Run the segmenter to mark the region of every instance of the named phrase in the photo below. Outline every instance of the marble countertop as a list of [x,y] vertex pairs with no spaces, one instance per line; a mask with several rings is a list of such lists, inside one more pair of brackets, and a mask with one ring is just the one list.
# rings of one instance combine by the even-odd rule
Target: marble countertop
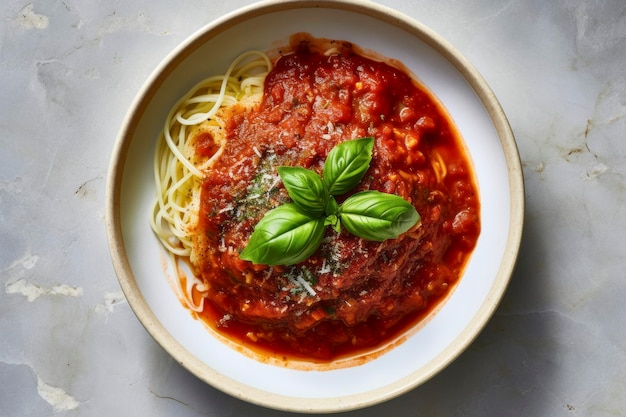
[[[153,341],[133,314],[120,289],[110,259],[104,221],[105,178],[112,148],[127,108],[148,75],[173,47],[212,19],[251,2],[243,0],[117,1],[105,2],[68,0],[51,2],[7,0],[0,7],[0,365],[0,416],[288,416],[236,400],[202,383],[175,362]],[[526,181],[526,221],[519,262],[507,292],[494,317],[468,350],[438,376],[407,394],[383,404],[345,414],[356,416],[613,416],[626,415],[626,183],[626,4],[622,0],[592,1],[474,0],[470,1],[386,0],[379,1],[425,23],[452,43],[481,71],[501,102],[517,139]]]

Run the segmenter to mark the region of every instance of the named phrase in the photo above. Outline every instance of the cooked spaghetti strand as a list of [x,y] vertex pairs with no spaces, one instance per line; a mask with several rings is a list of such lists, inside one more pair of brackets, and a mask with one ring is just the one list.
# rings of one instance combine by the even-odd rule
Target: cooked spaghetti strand
[[[225,125],[219,112],[244,100],[261,100],[264,80],[272,65],[270,59],[265,53],[258,51],[248,51],[237,57],[230,65],[224,74],[209,77],[199,82],[173,106],[166,119],[154,154],[153,169],[156,188],[156,196],[150,219],[150,226],[174,262],[174,273],[180,286],[180,271],[178,267],[178,260],[190,257],[193,244],[189,230],[197,215],[193,207],[205,171],[210,169],[222,152],[225,144],[222,138],[215,138],[218,148],[214,154],[205,160],[197,160],[189,140],[194,129],[201,125],[221,127]],[[195,311],[201,311],[202,303],[198,304],[194,292],[202,292],[206,290],[202,281],[194,277],[186,277],[184,288],[179,288],[182,298],[189,308]]]

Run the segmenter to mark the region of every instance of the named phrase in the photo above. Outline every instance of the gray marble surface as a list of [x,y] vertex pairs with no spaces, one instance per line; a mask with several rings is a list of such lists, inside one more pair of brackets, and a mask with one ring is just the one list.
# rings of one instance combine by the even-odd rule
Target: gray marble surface
[[[211,19],[250,3],[244,0],[60,1],[5,1],[0,8],[0,416],[288,416],[236,400],[205,385],[173,361],[146,333],[123,297],[111,264],[104,224],[104,188],[110,153],[126,110],[149,73],[172,48]],[[469,349],[442,373],[415,390],[389,402],[346,415],[375,416],[626,416],[626,238],[626,5],[625,1],[447,0],[385,0],[381,2],[424,22],[455,45],[481,72],[500,99],[518,141],[526,182],[526,224],[519,262],[509,288],[493,319]]]

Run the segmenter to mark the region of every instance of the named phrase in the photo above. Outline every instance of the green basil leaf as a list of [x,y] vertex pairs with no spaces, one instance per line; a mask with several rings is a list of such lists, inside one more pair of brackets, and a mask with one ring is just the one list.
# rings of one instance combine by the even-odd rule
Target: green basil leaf
[[330,226],[336,231],[334,232],[341,233],[341,228],[340,230],[341,224],[339,218],[336,214],[331,214],[326,217],[324,222],[324,226]]
[[322,242],[324,231],[324,217],[315,217],[305,212],[292,202],[277,207],[266,213],[256,226],[247,245],[240,255],[241,259],[250,261],[257,264],[274,265],[291,265],[301,262],[313,254]]
[[383,193],[376,191],[362,191],[347,198],[339,208],[339,217],[342,225],[351,233],[357,236],[368,240],[379,241],[395,238],[407,231],[419,221],[420,217],[413,205],[397,195]]
[[326,216],[324,226],[330,226],[338,233],[340,233],[340,222],[339,218],[337,214],[339,209],[339,206],[334,197],[331,195],[328,201],[325,212]]
[[355,187],[361,180],[369,168],[372,157],[374,138],[369,137],[351,140],[339,144],[330,151],[325,162],[323,173],[323,179],[331,195],[341,195],[346,193]]
[[285,166],[277,168],[278,172],[287,191],[293,202],[303,210],[315,216],[320,216],[324,214],[329,196],[326,186],[319,175],[313,171],[302,167],[290,167]]
[[326,216],[338,214],[337,213],[339,209],[339,206],[335,198],[331,195],[332,196],[329,196],[325,211]]

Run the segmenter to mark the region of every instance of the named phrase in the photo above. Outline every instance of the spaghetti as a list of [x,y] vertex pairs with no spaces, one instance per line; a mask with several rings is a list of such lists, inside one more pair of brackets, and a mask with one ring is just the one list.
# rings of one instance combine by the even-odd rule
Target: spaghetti
[[[265,360],[325,363],[369,353],[399,338],[434,309],[444,299],[459,280],[480,234],[479,201],[471,164],[452,121],[438,101],[397,63],[370,59],[351,43],[314,38],[306,34],[295,34],[288,47],[271,53],[251,52],[238,57],[223,76],[210,77],[194,87],[169,113],[154,158],[154,174],[158,192],[150,222],[175,267],[178,296],[189,310],[219,334]],[[375,190],[400,196],[413,205],[421,216],[421,225],[393,239],[375,242],[328,230],[317,253],[299,264],[288,266],[255,265],[239,258],[255,226],[268,211],[290,200],[277,172],[277,166],[300,166],[319,173],[331,148],[342,142],[367,135],[376,138],[369,171],[353,191]],[[180,260],[190,261],[191,273],[183,273]]]
[[[181,281],[178,265],[178,259],[187,258],[191,255],[193,245],[191,227],[197,220],[197,210],[198,194],[205,171],[209,169],[220,155],[225,145],[223,131],[225,123],[224,110],[236,104],[244,103],[251,106],[259,102],[262,96],[264,78],[271,69],[272,65],[267,55],[259,51],[250,51],[242,54],[233,61],[224,75],[217,75],[202,80],[177,102],[168,115],[154,155],[153,168],[157,195],[150,218],[151,227],[169,254],[171,263],[175,266],[176,281]],[[202,291],[204,284],[199,278],[186,276],[186,285],[182,288],[182,298],[193,311],[202,311],[202,302],[193,293],[194,289]],[[199,156],[190,140],[199,128],[212,133],[213,145],[217,150],[208,158]]]

